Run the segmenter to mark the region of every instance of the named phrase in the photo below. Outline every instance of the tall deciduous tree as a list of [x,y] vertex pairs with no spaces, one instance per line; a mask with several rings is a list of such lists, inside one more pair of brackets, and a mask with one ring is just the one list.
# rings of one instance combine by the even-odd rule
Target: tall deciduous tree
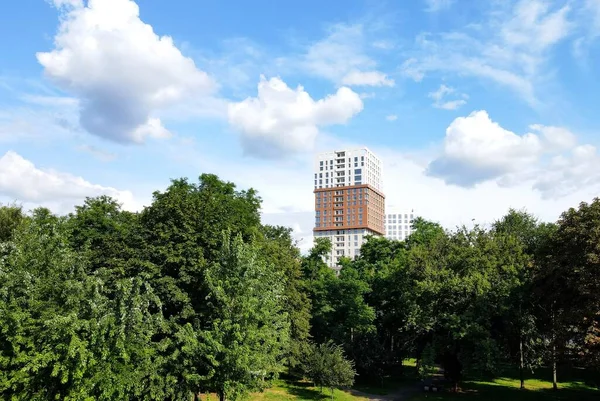
[[301,266],[300,252],[293,242],[291,229],[283,227],[276,227],[267,225],[263,227],[264,240],[260,244],[260,253],[267,263],[271,263],[283,273],[285,285],[284,310],[289,318],[290,334],[289,348],[286,353],[286,362],[289,374],[302,374],[303,365],[309,350],[311,306]]
[[210,373],[203,385],[217,392],[221,401],[226,399],[235,400],[240,396],[251,390],[260,390],[265,384],[265,379],[277,374],[281,369],[289,334],[289,322],[285,312],[284,297],[285,293],[284,274],[273,266],[261,260],[255,247],[244,243],[240,234],[232,239],[228,234],[223,237],[223,247],[219,259],[209,265],[206,274],[208,289],[207,300],[211,325],[201,332],[203,356],[210,368]]

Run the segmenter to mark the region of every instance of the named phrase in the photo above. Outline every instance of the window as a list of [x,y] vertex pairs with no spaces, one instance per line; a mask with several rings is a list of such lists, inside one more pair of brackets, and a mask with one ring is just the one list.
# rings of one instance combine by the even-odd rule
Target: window
[[322,183],[322,179],[321,180],[320,178],[319,183],[321,186],[323,182]]
[[320,171],[323,171],[323,167],[320,167]]
[[323,161],[320,161],[320,166],[323,166]]
[[358,157],[355,157],[354,160],[357,161],[358,161]]
[[362,169],[355,169],[355,175],[361,175],[361,173]]
[[329,182],[328,178],[327,180],[326,178],[325,183],[328,184]]

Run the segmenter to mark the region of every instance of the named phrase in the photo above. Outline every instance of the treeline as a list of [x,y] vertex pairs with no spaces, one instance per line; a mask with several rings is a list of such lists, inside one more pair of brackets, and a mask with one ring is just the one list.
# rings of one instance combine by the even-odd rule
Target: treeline
[[202,175],[198,183],[175,179],[164,192],[155,192],[152,204],[139,213],[124,212],[116,201],[106,197],[88,199],[69,216],[57,216],[42,208],[26,214],[17,206],[0,207],[0,398],[14,400],[192,400],[205,391],[217,393],[221,399],[234,400],[264,388],[281,373],[309,378],[319,387],[351,386],[356,372],[361,379],[380,379],[389,374],[402,375],[402,359],[416,356],[423,377],[439,365],[454,384],[472,376],[497,373],[501,367],[511,364],[523,372],[543,365],[555,368],[555,380],[559,380],[562,365],[597,370],[600,366],[600,199],[565,212],[557,224],[542,224],[525,212],[511,211],[490,228],[448,230],[418,218],[413,235],[405,243],[370,237],[356,261],[345,260],[339,277],[321,259],[331,245],[319,240],[306,256],[301,256],[288,228],[263,225],[260,221],[260,198],[254,190],[242,191],[212,175]]

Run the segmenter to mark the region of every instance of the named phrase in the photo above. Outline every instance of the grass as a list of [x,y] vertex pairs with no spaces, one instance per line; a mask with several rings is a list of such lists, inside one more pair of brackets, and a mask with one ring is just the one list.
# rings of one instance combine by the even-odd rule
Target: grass
[[[324,389],[322,394],[319,388],[312,387],[312,384],[304,382],[292,382],[277,380],[272,388],[265,390],[265,392],[253,394],[250,398],[251,401],[280,401],[323,400],[331,400],[331,391],[328,389]],[[336,389],[334,392],[334,400],[339,401],[366,401],[366,398],[355,396],[347,392],[341,391]]]
[[[328,389],[324,389],[322,394],[319,388],[313,387],[311,383],[301,382],[293,382],[281,380],[276,380],[272,387],[260,393],[254,393],[248,399],[251,401],[310,401],[316,400],[323,401],[331,400],[331,391]],[[367,398],[356,396],[346,392],[335,389],[334,392],[334,401],[367,401]],[[213,396],[203,396],[202,401],[215,401],[219,399]]]
[[[509,369],[501,377],[490,379],[469,380],[461,384],[461,390],[457,393],[448,392],[436,393],[417,391],[406,401],[452,401],[456,400],[497,401],[600,401],[600,390],[589,383],[598,379],[596,372],[580,370],[559,370],[559,391],[553,391],[551,381],[545,380],[551,377],[549,369],[540,369],[525,381],[526,390],[520,390],[520,383],[517,373]],[[322,393],[310,383],[281,380],[276,380],[272,387],[261,393],[251,394],[249,401],[306,401],[313,400],[326,401],[331,399],[331,393],[329,389],[324,389]],[[416,362],[414,359],[403,362],[403,376],[386,377],[382,382],[374,383],[359,383],[353,388],[363,393],[378,395],[385,395],[393,393],[404,388],[414,388],[419,381],[416,374]],[[367,401],[368,398],[357,396],[345,391],[334,390],[334,401]],[[216,401],[215,396],[211,398],[201,398],[207,401]]]
[[446,392],[440,393],[420,392],[410,399],[411,401],[430,400],[465,400],[474,399],[496,401],[504,400],[515,401],[535,401],[539,400],[558,401],[596,401],[600,400],[600,389],[585,383],[585,372],[569,372],[563,375],[564,380],[558,382],[558,391],[552,391],[552,382],[545,379],[551,376],[547,370],[540,370],[534,377],[530,377],[525,380],[525,390],[520,390],[520,381],[514,373],[491,379],[483,379],[466,381],[461,384],[461,389],[458,393]]

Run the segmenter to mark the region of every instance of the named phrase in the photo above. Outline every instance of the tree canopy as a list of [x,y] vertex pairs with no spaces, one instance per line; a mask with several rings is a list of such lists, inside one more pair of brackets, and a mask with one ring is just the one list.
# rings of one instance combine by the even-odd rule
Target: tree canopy
[[525,371],[544,366],[551,367],[553,382],[559,383],[563,365],[600,371],[600,199],[566,211],[555,224],[542,222],[526,211],[510,210],[488,228],[477,226],[449,230],[421,218],[415,219],[413,234],[403,242],[370,236],[355,259],[342,259],[339,275],[324,262],[332,243],[319,238],[305,256],[301,254],[289,228],[261,224],[260,215],[261,200],[255,190],[241,190],[213,175],[202,175],[197,182],[175,179],[166,190],[155,192],[151,204],[138,213],[125,212],[115,200],[105,196],[90,198],[65,217],[41,208],[26,213],[17,205],[0,206],[0,398],[14,400],[190,400],[205,392],[217,393],[221,400],[240,400],[251,392],[264,390],[281,373],[310,379],[318,386],[332,389],[350,386],[356,380],[369,380],[402,373],[402,360],[413,356],[423,377],[428,377],[437,365],[456,388],[466,378],[497,374],[507,363],[520,371],[523,387]]

